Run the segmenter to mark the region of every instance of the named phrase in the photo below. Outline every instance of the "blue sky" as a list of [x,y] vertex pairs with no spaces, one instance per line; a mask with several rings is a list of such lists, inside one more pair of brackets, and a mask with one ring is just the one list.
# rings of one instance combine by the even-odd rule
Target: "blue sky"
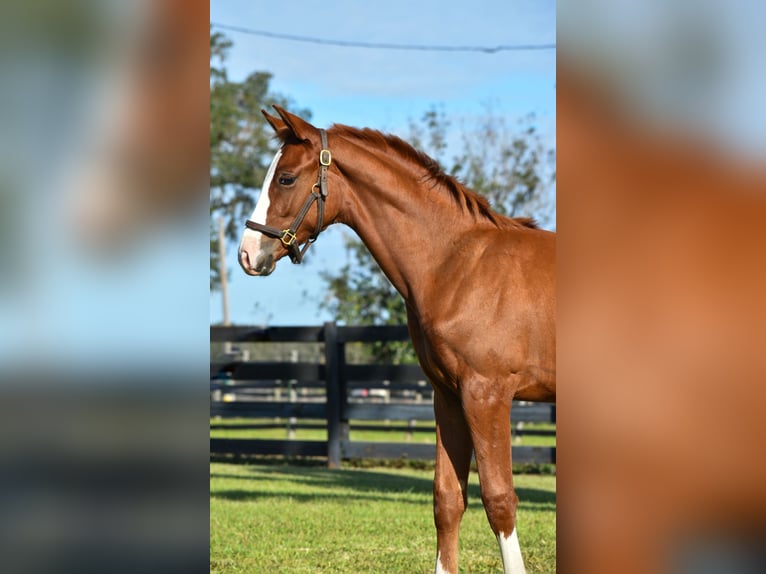
[[[483,53],[397,51],[317,45],[224,31],[234,43],[227,62],[230,78],[240,80],[255,70],[273,73],[272,89],[292,99],[299,107],[311,109],[313,124],[323,127],[338,123],[375,128],[406,136],[410,119],[418,119],[434,104],[441,107],[454,126],[466,125],[485,114],[487,107],[512,121],[534,112],[542,133],[555,145],[555,50],[542,51]],[[464,2],[395,0],[379,4],[347,1],[319,2],[302,0],[280,3],[259,1],[213,0],[210,9],[211,22],[288,34],[352,41],[444,45],[550,44],[556,42],[555,2],[549,0]],[[235,245],[229,249],[231,321],[236,324],[312,324],[331,319],[316,306],[323,294],[319,273],[323,268],[336,269],[344,263],[343,235],[353,233],[346,228],[332,227],[312,246],[307,264],[296,266],[283,259],[269,278],[245,277],[236,263]],[[221,321],[220,295],[213,293],[210,300],[210,321]]]

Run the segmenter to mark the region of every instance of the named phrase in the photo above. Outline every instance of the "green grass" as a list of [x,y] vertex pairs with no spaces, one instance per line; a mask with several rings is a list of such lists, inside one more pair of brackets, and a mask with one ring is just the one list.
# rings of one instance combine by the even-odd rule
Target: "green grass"
[[[210,569],[211,573],[268,573],[293,574],[322,572],[342,574],[432,573],[435,554],[435,534],[432,515],[432,471],[411,469],[347,469],[331,470],[321,467],[277,465],[243,465],[211,463],[210,494]],[[528,573],[555,573],[555,476],[518,475],[514,479],[520,502],[518,513],[518,533]],[[502,571],[497,544],[488,524],[481,504],[476,474],[472,473],[469,485],[469,507],[462,522],[460,568],[463,573],[494,573]]]
[[[353,441],[394,442],[410,442],[430,444],[435,444],[435,434],[433,430],[427,431],[414,431],[410,437],[406,428],[406,421],[392,421],[388,423],[381,421],[350,421],[351,427],[355,424],[386,424],[396,430],[388,431],[351,430],[349,439]],[[211,437],[218,438],[240,438],[287,439],[287,420],[282,419],[283,428],[269,429],[219,429],[211,430]],[[555,446],[555,437],[534,436],[524,435],[512,444],[527,446]],[[327,440],[327,433],[325,429],[299,429],[295,431],[295,440]],[[253,423],[275,422],[275,419],[223,419],[221,420],[211,420],[211,424],[230,425]],[[555,424],[526,424],[525,429],[555,430]],[[298,423],[309,423],[324,424],[324,420],[308,420],[302,419]],[[434,423],[420,422],[415,428],[419,427],[424,428],[433,427]]]

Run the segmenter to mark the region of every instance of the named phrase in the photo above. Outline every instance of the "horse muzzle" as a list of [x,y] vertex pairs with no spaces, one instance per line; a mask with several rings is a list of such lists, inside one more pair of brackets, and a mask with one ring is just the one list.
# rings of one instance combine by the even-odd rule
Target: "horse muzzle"
[[261,240],[252,248],[244,241],[240,246],[238,260],[245,273],[252,276],[268,276],[273,272],[276,266],[275,247],[275,242],[266,240],[266,241]]

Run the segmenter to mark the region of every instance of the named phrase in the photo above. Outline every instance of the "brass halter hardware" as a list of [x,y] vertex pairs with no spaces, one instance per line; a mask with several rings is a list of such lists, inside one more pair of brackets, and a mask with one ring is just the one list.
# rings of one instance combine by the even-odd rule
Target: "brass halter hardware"
[[[332,156],[327,144],[327,136],[324,129],[319,129],[322,148],[319,154],[319,171],[317,183],[313,185],[310,193],[292,224],[288,229],[281,230],[277,228],[257,223],[249,219],[245,222],[247,228],[260,232],[269,237],[279,239],[288,251],[288,255],[293,263],[300,264],[308,248],[317,238],[322,229],[324,214],[324,205],[327,195],[327,168],[332,164]],[[297,231],[302,223],[310,208],[315,201],[317,202],[317,226],[301,249],[297,241]]]

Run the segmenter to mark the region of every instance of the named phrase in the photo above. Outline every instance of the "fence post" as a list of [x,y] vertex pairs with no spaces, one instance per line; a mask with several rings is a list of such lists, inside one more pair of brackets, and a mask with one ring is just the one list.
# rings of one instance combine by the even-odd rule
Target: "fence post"
[[[289,417],[287,428],[287,436],[288,440],[294,440],[296,437],[296,426],[298,422],[296,417]],[[297,403],[297,393],[296,386],[299,381],[292,379],[288,381],[289,403]],[[292,363],[297,363],[299,358],[299,353],[297,349],[292,349],[290,352],[290,357],[289,361]]]
[[336,322],[325,322],[324,327],[325,361],[326,407],[328,442],[328,468],[339,468],[341,463],[341,404],[342,398],[341,394],[339,348]]

